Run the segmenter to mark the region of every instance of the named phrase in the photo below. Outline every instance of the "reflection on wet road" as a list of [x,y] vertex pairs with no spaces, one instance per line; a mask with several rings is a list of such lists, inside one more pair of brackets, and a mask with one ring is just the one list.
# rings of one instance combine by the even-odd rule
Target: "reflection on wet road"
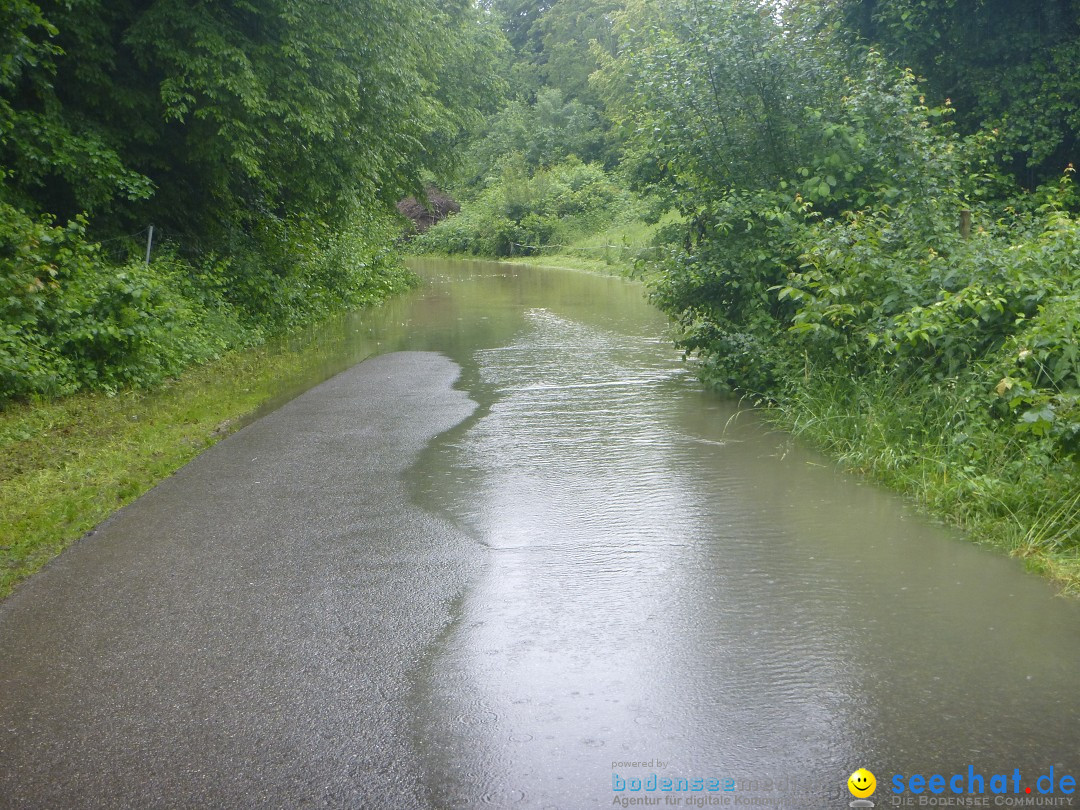
[[[662,324],[648,308],[605,292],[588,305],[570,295],[562,306],[532,292],[528,278],[519,278],[522,325],[506,342],[455,354],[485,415],[445,434],[429,447],[412,473],[418,503],[448,515],[488,550],[484,574],[471,585],[417,685],[415,735],[428,766],[427,784],[437,806],[610,806],[618,779],[651,776],[773,781],[773,788],[743,791],[742,798],[785,799],[790,807],[844,806],[847,775],[862,764],[890,773],[1014,769],[1036,776],[1051,767],[1077,771],[1080,612],[1014,563],[979,549],[918,517],[895,498],[849,478],[723,399],[702,392],[662,338]],[[615,768],[615,762],[653,762],[653,768]]]

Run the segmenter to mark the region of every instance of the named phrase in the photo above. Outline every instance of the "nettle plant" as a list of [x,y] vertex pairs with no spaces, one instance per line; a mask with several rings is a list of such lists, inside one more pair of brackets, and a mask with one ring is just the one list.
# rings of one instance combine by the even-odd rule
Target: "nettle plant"
[[1076,453],[1080,427],[1077,408],[1080,311],[1077,305],[1080,288],[1080,224],[1061,207],[1060,199],[1072,192],[1068,174],[1056,198],[1028,213],[1015,213],[991,222],[986,207],[976,209],[977,228],[968,240],[955,227],[964,196],[944,195],[936,201],[940,225],[914,210],[926,203],[917,200],[873,211],[849,213],[841,222],[822,222],[802,258],[802,266],[777,293],[795,304],[791,330],[805,352],[824,362],[839,362],[856,374],[882,368],[928,384],[957,379],[998,418],[1011,419],[1020,434],[1053,439],[1057,452]]
[[1017,268],[1027,270],[1023,280],[1038,279],[1041,294],[1035,313],[1016,318],[1015,329],[991,360],[990,370],[1001,377],[993,389],[1008,413],[1015,418],[1017,431],[1052,440],[1059,450],[1074,455],[1080,452],[1080,226],[1075,219],[1059,211],[1052,211],[1047,218],[1045,231],[1018,247]]

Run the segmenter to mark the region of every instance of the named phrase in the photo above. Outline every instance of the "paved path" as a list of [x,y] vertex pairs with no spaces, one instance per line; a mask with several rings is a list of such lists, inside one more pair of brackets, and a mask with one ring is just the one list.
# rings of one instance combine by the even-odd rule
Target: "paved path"
[[452,386],[459,369],[450,360],[430,353],[399,353],[371,359],[339,375],[223,441],[79,542],[0,605],[0,807],[422,807],[426,802],[409,736],[424,730],[410,727],[410,676],[450,616],[450,605],[480,564],[480,549],[446,522],[412,505],[403,474],[431,438],[469,416],[474,404]]

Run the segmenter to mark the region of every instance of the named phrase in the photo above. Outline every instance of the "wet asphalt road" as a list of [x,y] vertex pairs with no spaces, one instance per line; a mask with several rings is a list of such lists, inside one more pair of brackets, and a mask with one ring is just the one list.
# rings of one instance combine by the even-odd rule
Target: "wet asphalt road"
[[452,386],[460,369],[437,354],[410,352],[379,356],[331,379],[217,445],[71,548],[0,606],[0,807],[421,807],[427,805],[410,736],[410,676],[451,616],[452,603],[481,563],[480,547],[449,524],[413,505],[402,475],[430,439],[469,416],[475,404]]

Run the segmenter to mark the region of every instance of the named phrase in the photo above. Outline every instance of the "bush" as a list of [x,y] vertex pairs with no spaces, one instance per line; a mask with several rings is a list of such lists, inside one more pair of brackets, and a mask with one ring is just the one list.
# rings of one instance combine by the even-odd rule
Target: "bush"
[[371,217],[340,233],[321,226],[287,225],[222,261],[211,256],[194,263],[182,259],[166,245],[148,266],[141,258],[117,264],[105,260],[98,245],[86,239],[84,218],[57,227],[49,218],[33,219],[9,204],[0,202],[0,402],[33,395],[61,395],[84,389],[113,391],[125,386],[150,386],[194,363],[212,359],[229,349],[256,343],[264,337],[336,311],[368,304],[407,287],[412,277],[396,263],[388,249],[393,226],[389,217]]
[[475,200],[464,204],[461,212],[442,221],[414,240],[413,246],[416,251],[498,257],[539,254],[544,248],[569,242],[574,236],[599,230],[621,217],[628,216],[632,208],[631,197],[599,165],[583,163],[574,157],[549,168],[530,174],[521,162],[512,158],[505,163],[500,179],[481,192]]
[[83,388],[112,390],[125,385],[149,385],[189,364],[213,357],[226,347],[219,316],[213,326],[205,304],[183,294],[191,285],[183,265],[167,254],[147,266],[139,260],[115,267],[103,261],[98,246],[86,240],[82,218],[59,228],[46,219],[32,220],[8,204],[0,204],[0,307],[0,400],[33,394],[57,395]]

